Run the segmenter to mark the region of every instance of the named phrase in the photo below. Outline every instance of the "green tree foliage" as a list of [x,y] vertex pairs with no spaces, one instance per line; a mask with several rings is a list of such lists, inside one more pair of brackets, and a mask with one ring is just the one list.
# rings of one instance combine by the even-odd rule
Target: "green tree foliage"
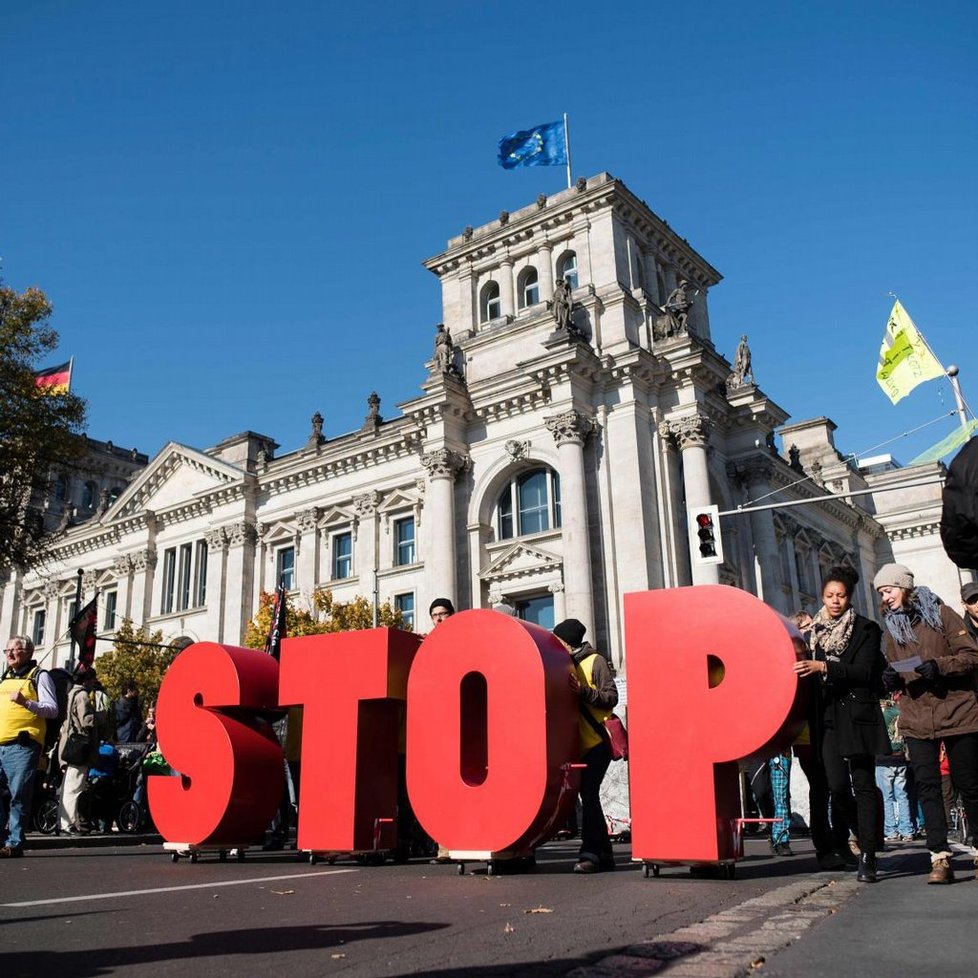
[[143,625],[136,629],[130,619],[124,618],[116,630],[113,648],[97,657],[95,664],[99,680],[113,699],[120,697],[126,679],[133,678],[138,686],[140,698],[144,708],[155,702],[164,676],[180,649],[173,646],[163,648],[163,632],[158,630],[150,632]]
[[[329,589],[319,589],[313,593],[313,611],[297,608],[291,603],[287,604],[286,619],[286,636],[291,637],[373,628],[372,606],[367,598],[358,595],[348,602],[337,602]],[[275,598],[273,593],[262,592],[257,613],[247,626],[244,642],[245,647],[260,649],[264,646],[271,624]],[[410,626],[406,625],[401,612],[386,602],[378,607],[378,625],[410,631]]]
[[44,534],[41,506],[57,473],[72,465],[85,451],[80,437],[85,421],[85,401],[71,393],[45,394],[36,386],[34,372],[49,364],[50,356],[58,347],[58,335],[49,325],[52,308],[41,289],[31,288],[20,294],[0,283],[0,572],[12,566],[24,567],[40,559],[50,541]]

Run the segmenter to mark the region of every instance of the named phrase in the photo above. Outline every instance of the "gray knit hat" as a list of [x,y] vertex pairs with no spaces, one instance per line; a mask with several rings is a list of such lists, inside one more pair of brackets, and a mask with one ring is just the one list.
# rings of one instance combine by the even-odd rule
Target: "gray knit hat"
[[887,585],[911,590],[914,586],[914,576],[912,571],[904,565],[893,563],[889,563],[880,568],[873,580],[874,589],[878,590]]

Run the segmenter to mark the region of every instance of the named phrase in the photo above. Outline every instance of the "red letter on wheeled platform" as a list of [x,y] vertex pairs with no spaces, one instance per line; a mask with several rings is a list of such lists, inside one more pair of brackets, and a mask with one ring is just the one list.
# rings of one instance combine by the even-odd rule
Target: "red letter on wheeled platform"
[[798,655],[785,620],[754,596],[733,587],[709,585],[629,594],[624,598],[629,700],[629,751],[633,857],[646,860],[713,861],[737,857],[734,824],[740,813],[738,761],[753,755],[767,756],[792,744],[804,721],[804,700],[792,667]]
[[276,707],[278,662],[260,651],[199,642],[183,650],[169,668],[160,689],[157,710],[160,749],[178,777],[152,776],[148,779],[148,800],[156,827],[167,841],[200,845],[246,845],[261,836],[278,807],[283,785],[283,755],[270,725],[253,714]]
[[409,794],[417,818],[429,835],[451,851],[462,853],[526,853],[548,838],[574,793],[562,792],[564,764],[576,760],[579,751],[577,698],[569,688],[570,657],[546,629],[488,610],[473,610],[457,614],[436,627],[420,647],[408,681],[407,771]]

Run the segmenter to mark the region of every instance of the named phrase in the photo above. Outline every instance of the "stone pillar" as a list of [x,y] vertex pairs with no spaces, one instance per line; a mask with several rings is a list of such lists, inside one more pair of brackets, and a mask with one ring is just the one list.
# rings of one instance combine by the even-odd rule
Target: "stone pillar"
[[565,588],[563,582],[554,582],[548,586],[548,589],[553,596],[554,606],[554,617],[555,623],[559,622],[568,617],[566,610],[565,593]]
[[117,556],[113,563],[112,571],[116,578],[116,629],[124,617],[130,617],[130,606],[133,568],[130,556],[126,554]]
[[157,550],[147,548],[130,555],[133,568],[130,608],[129,614],[136,629],[145,624],[152,614],[152,601],[157,561]]
[[661,305],[664,300],[659,294],[657,268],[655,253],[650,249],[645,249],[642,254],[644,269],[644,287],[645,291],[657,305]]
[[206,639],[220,643],[224,642],[225,632],[226,586],[227,588],[226,567],[228,548],[228,540],[223,528],[219,527],[209,531],[204,535],[207,546],[207,578],[205,604],[205,620],[201,630]]
[[561,503],[565,600],[565,617],[573,617],[582,621],[589,630],[589,634],[594,635],[594,608],[591,575],[591,559],[588,528],[588,518],[583,447],[588,436],[596,430],[597,424],[593,419],[575,409],[544,419],[555,440],[558,450],[561,487]]
[[515,313],[514,294],[513,268],[514,262],[512,258],[507,257],[501,261],[499,268],[499,277],[501,312],[502,316],[512,317]]
[[[698,414],[668,420],[668,432],[675,438],[682,455],[683,478],[687,520],[685,538],[689,542],[688,514],[712,503],[710,490],[707,452],[709,419]],[[719,564],[698,564],[691,556],[691,578],[694,585],[719,583]]]
[[[781,575],[781,563],[778,542],[771,510],[753,510],[749,515],[756,559],[760,570],[760,579],[758,583],[759,597],[772,607],[784,613],[791,613],[785,606]],[[770,479],[773,469],[770,460],[757,456],[731,464],[727,472],[746,488],[750,501],[770,493]]]
[[320,511],[318,507],[312,507],[296,513],[296,521],[299,531],[296,541],[296,583],[298,588],[308,593],[311,598],[319,579],[319,567],[320,545],[318,522]]
[[428,481],[425,503],[425,519],[428,531],[429,550],[424,556],[427,583],[433,594],[449,596],[453,602],[458,601],[455,522],[454,485],[457,475],[468,467],[470,459],[458,453],[447,449],[439,449],[422,455],[421,461],[427,473]]
[[377,596],[377,572],[379,568],[377,509],[380,501],[380,493],[374,489],[353,497],[354,520],[353,531],[355,558],[360,585],[359,590],[373,605]]
[[471,264],[467,263],[458,271],[458,330],[462,331],[462,335],[467,335],[474,330],[477,320],[477,297],[475,291],[475,281]]
[[243,521],[225,527],[228,549],[226,568],[226,597],[224,629],[224,640],[233,645],[240,645],[243,639],[246,626],[256,610],[254,606],[253,590],[257,533],[257,529],[254,523]]
[[552,255],[552,247],[549,242],[542,245],[539,250],[539,260],[537,264],[539,288],[539,294],[541,302],[547,302],[552,301],[555,278]]

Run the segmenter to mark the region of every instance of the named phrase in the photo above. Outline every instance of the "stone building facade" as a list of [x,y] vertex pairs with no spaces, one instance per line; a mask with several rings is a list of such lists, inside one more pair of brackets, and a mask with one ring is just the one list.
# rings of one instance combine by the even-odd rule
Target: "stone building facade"
[[[171,442],[96,517],[66,531],[48,564],[4,581],[0,590],[0,630],[33,632],[43,620],[42,649],[58,663],[66,656],[65,619],[81,568],[86,599],[99,589],[101,634],[110,634],[123,615],[175,638],[239,643],[262,593],[284,577],[295,602],[308,603],[315,588],[330,587],[339,601],[360,594],[399,606],[415,627],[426,631],[428,601],[450,595],[460,609],[509,603],[520,616],[547,626],[568,615],[586,622],[591,640],[622,665],[622,597],[627,592],[716,581],[753,591],[779,611],[817,607],[819,573],[831,563],[851,563],[863,577],[856,605],[872,614],[871,577],[879,564],[896,558],[908,563],[949,601],[956,596],[958,573],[943,555],[937,534],[941,465],[866,472],[836,452],[828,418],[786,426],[789,414],[766,396],[739,354],[733,367],[715,345],[708,300],[721,275],[619,180],[600,174],[449,240],[446,250],[424,263],[442,284],[442,323],[421,395],[399,404],[397,416],[384,421],[374,394],[360,430],[327,438],[319,414],[304,445],[285,453],[271,437],[245,431],[206,451]],[[812,504],[723,516],[723,564],[706,566],[690,559],[687,513],[712,502],[725,512],[755,500]],[[829,494],[880,489],[844,502]]]

